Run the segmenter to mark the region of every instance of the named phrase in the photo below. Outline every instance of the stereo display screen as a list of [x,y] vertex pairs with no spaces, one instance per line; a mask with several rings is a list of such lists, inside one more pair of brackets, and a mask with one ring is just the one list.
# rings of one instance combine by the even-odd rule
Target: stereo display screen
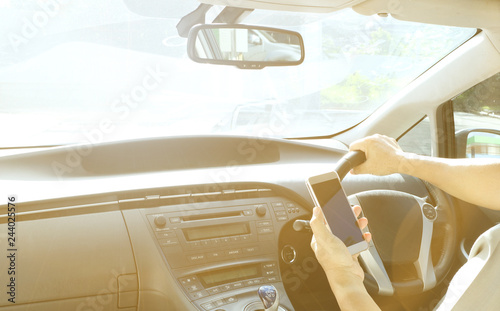
[[238,235],[249,234],[250,230],[248,222],[240,222],[238,223],[233,223],[216,225],[200,227],[186,228],[182,229],[184,233],[185,237],[187,241],[192,241],[222,237]]
[[261,276],[260,268],[260,264],[255,264],[251,265],[236,267],[232,267],[232,268],[215,271],[211,271],[208,273],[198,274],[199,279],[204,283],[205,287],[210,287],[241,280],[256,278]]

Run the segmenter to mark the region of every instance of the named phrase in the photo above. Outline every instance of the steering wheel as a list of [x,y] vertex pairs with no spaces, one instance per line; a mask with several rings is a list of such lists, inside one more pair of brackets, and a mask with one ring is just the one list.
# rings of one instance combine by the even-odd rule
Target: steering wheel
[[[388,296],[393,295],[417,294],[433,288],[444,279],[450,269],[456,249],[456,220],[452,204],[447,196],[439,190],[429,185],[437,206],[431,205],[427,197],[423,198],[400,191],[388,190],[375,190],[362,192],[349,196],[350,203],[362,206],[364,215],[369,219],[369,229],[373,237],[368,250],[362,252],[359,257],[365,272],[365,285],[368,291]],[[341,181],[353,167],[362,163],[367,159],[361,150],[348,153],[337,162],[336,170]],[[440,232],[433,239],[433,234],[436,230]]]

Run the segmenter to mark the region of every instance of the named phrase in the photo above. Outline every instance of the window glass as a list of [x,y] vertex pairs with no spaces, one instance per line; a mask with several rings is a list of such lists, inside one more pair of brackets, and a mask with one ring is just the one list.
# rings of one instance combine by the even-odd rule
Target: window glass
[[454,113],[455,129],[457,131],[464,129],[475,128],[495,129],[500,130],[500,73],[498,73],[493,76],[469,89],[456,97],[452,100]]
[[452,100],[454,115],[455,131],[471,129],[482,129],[480,130],[475,130],[467,134],[466,146],[461,146],[458,151],[461,155],[465,147],[465,157],[472,158],[500,158],[500,135],[490,130],[500,130],[500,72],[491,77],[469,89],[456,97]]
[[427,116],[420,121],[409,131],[398,139],[398,143],[404,151],[414,153],[421,155],[431,155],[431,135],[429,118]]
[[[0,0],[0,94],[0,134],[0,147],[43,146],[76,143],[97,143],[108,141],[182,135],[229,134],[287,138],[332,135],[358,124],[412,81],[474,35],[478,30],[401,21],[389,16],[363,16],[349,8],[327,14],[256,10],[244,18],[243,23],[283,28],[300,32],[304,38],[306,57],[301,66],[283,67],[268,67],[261,70],[241,70],[235,67],[198,64],[187,58],[187,39],[179,36],[177,26],[182,18],[199,6],[197,0],[127,1],[116,0],[98,1],[94,0],[46,1]],[[282,45],[262,36],[261,41],[267,48],[281,51]],[[144,11],[152,13],[159,18],[137,14]],[[218,16],[214,6],[209,12]],[[138,7],[126,6],[136,2]]]

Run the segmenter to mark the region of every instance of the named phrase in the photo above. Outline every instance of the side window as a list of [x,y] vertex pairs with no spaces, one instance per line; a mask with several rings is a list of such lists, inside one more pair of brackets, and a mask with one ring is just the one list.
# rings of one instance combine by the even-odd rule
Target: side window
[[[500,72],[478,84],[452,99],[455,128],[456,132],[461,131],[457,136],[457,153],[459,157],[479,158],[490,157],[500,158]],[[466,131],[464,130],[479,129],[472,131]]]
[[498,73],[488,79],[478,84],[452,99],[454,113],[455,131],[473,128],[483,128],[500,130],[500,73]]
[[431,154],[431,135],[429,118],[427,116],[420,121],[412,128],[402,136],[398,139],[398,143],[404,151],[418,154],[430,156]]

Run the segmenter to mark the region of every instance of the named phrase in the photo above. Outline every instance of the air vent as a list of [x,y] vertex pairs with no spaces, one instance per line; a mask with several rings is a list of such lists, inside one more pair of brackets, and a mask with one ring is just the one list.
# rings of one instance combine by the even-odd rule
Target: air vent
[[219,187],[212,185],[206,185],[191,187],[173,188],[158,190],[157,194],[149,193],[139,196],[131,197],[126,197],[119,199],[120,209],[143,208],[168,205],[185,204],[205,202],[235,200],[253,198],[268,197],[274,195],[274,191],[266,187],[258,186],[249,186],[247,183],[246,187],[243,185],[232,185],[232,187]]
[[[275,196],[276,192],[265,185],[253,183],[246,183],[244,184],[229,184],[222,186],[212,185],[214,184],[188,187],[161,188],[145,190],[129,191],[122,193],[110,193],[103,195],[95,195],[31,202],[23,203],[23,210],[20,214],[24,220],[30,220],[74,215],[88,213],[95,213],[123,209],[154,207],[159,206],[204,202],[232,200]],[[7,218],[7,213],[0,213],[0,222],[5,222]]]

